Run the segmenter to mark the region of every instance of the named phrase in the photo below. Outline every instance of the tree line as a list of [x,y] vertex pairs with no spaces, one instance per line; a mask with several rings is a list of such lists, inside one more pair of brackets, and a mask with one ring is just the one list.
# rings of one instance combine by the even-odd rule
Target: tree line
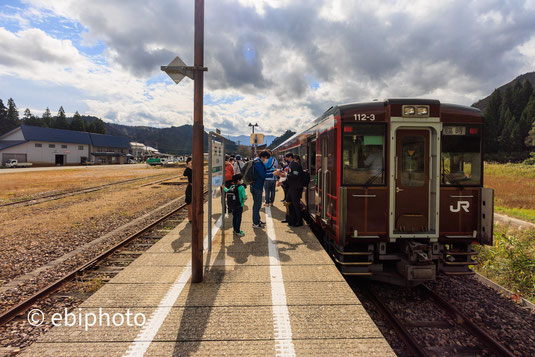
[[22,124],[26,125],[50,128],[70,130],[95,133],[102,134],[106,134],[104,122],[98,118],[90,116],[81,116],[77,110],[73,117],[67,117],[62,106],[60,106],[57,115],[53,116],[48,107],[41,116],[37,116],[31,113],[30,109],[26,108],[21,119],[18,109],[13,99],[9,98],[7,102],[7,108],[0,98],[0,135],[4,134],[18,127]]
[[483,112],[485,121],[485,134],[484,141],[486,153],[491,154],[490,157],[495,157],[505,159],[518,159],[528,155],[526,154],[535,147],[535,92],[529,80],[525,80],[522,84],[519,80],[512,86],[506,87],[503,91],[498,89],[491,94],[489,101]]

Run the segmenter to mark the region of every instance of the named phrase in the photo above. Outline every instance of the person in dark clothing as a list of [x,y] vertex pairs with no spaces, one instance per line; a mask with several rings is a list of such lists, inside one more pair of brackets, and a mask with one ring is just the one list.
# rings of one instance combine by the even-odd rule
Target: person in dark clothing
[[298,227],[303,225],[301,206],[302,184],[300,179],[303,170],[300,164],[294,160],[294,155],[291,153],[287,153],[284,158],[288,163],[288,167],[289,167],[287,175],[288,187],[287,201],[290,202],[288,222],[289,226]]
[[270,156],[269,152],[263,150],[259,155],[259,157],[254,159],[253,163],[254,171],[254,183],[250,185],[250,189],[253,199],[252,217],[253,219],[253,228],[264,228],[265,223],[260,220],[260,214],[259,214],[262,203],[262,195],[266,174],[266,170],[265,166]]
[[193,158],[189,157],[186,160],[186,164],[187,166],[183,174],[184,177],[185,175],[188,179],[188,184],[186,188],[186,197],[185,202],[188,208],[188,219],[190,224],[192,221],[192,208],[191,204],[192,200],[192,159]]
[[282,174],[280,175],[279,175],[281,179],[280,181],[282,189],[283,189],[284,195],[282,202],[287,202],[288,182],[286,178],[289,167],[285,161],[279,172]]
[[[294,161],[298,163],[301,167],[302,171],[303,169],[301,161],[301,157],[298,155],[294,155]],[[301,188],[300,200],[302,199],[303,188],[302,190]]]

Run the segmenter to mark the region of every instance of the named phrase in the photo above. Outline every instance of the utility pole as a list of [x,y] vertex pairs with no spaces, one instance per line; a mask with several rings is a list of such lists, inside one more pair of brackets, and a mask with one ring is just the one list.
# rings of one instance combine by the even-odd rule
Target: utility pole
[[192,178],[192,209],[193,213],[192,228],[192,283],[202,282],[203,278],[203,193],[204,184],[203,180],[204,176],[204,152],[203,147],[204,139],[203,112],[204,47],[204,0],[195,0],[194,31],[194,114],[193,135]]
[[203,112],[203,82],[204,72],[208,69],[203,66],[204,58],[204,0],[195,0],[194,29],[194,66],[186,66],[184,62],[178,56],[167,66],[161,66],[161,70],[166,72],[177,85],[186,76],[194,81],[194,113],[192,159],[192,211],[193,215],[192,220],[192,282],[197,283],[203,281],[203,193],[204,183],[203,179],[204,175],[204,152],[203,147],[204,139]]

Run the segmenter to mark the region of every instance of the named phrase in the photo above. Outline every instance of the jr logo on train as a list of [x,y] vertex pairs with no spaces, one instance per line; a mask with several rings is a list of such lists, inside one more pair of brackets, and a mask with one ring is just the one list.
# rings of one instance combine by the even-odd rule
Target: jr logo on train
[[281,156],[288,152],[301,155],[303,167],[310,172],[311,179],[304,191],[304,208],[316,224],[322,228],[324,245],[343,274],[362,276],[397,284],[412,285],[435,279],[437,273],[462,275],[473,274],[471,266],[475,265],[473,244],[492,244],[493,224],[493,189],[483,188],[483,115],[478,109],[426,99],[390,99],[383,102],[358,103],[334,106],[310,124],[306,130],[299,132],[275,149],[275,154]]

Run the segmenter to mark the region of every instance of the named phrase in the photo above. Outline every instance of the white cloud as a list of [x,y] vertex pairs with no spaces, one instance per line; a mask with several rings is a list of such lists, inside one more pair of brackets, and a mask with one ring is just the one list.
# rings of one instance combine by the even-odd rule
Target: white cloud
[[[519,74],[535,69],[534,2],[467,1],[461,0],[432,2],[425,0],[379,1],[323,0],[219,0],[205,4],[205,64],[210,69],[205,75],[205,92],[216,102],[205,106],[205,127],[217,126],[234,127],[240,134],[249,133],[248,122],[258,121],[266,133],[278,133],[301,126],[334,104],[405,96],[424,97],[469,105]],[[20,32],[0,28],[0,75],[48,83],[52,86],[63,86],[80,92],[80,100],[88,106],[87,113],[129,125],[180,125],[192,122],[192,82],[186,78],[179,86],[168,81],[147,84],[147,80],[161,73],[159,68],[178,54],[189,64],[193,64],[193,2],[188,0],[132,1],[106,0],[26,0],[28,7],[19,13],[1,16],[19,24]],[[64,32],[80,31],[74,40],[60,40],[55,33],[35,28],[35,24],[53,20],[66,20]],[[104,44],[105,51],[95,57],[84,55],[78,47]],[[318,89],[310,88],[310,77],[319,83]],[[225,101],[232,96],[240,96],[239,101]],[[251,49],[244,58],[244,49]]]
[[535,38],[534,36],[531,40],[521,45],[518,50],[522,56],[525,60],[525,63],[522,70],[526,72],[535,70]]

